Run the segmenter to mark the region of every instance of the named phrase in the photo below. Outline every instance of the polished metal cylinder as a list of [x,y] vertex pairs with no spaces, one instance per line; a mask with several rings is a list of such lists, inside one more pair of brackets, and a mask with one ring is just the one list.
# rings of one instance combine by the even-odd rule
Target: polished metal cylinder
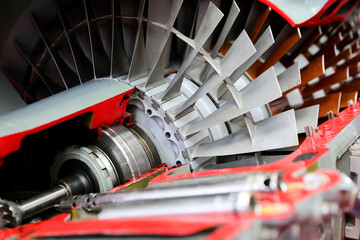
[[74,205],[81,205],[83,209],[89,212],[98,212],[105,208],[122,208],[129,205],[127,204],[139,205],[156,201],[163,201],[165,202],[172,199],[193,198],[243,192],[273,192],[279,190],[282,181],[280,175],[276,173],[258,173],[254,174],[249,174],[221,176],[212,176],[210,179],[205,177],[191,181],[183,182],[179,181],[181,185],[175,185],[177,184],[172,182],[170,186],[165,184],[165,187],[158,186],[153,189],[150,187],[146,189],[130,191],[131,192],[121,192],[102,194],[91,194],[79,196],[75,199],[67,199],[60,202],[58,208],[63,211],[70,211]]
[[149,151],[144,150],[144,142],[142,142],[135,133],[122,125],[114,125],[103,130],[101,136],[100,140],[96,145],[101,148],[111,160],[115,167],[119,175],[121,175],[123,179],[122,180],[126,179],[137,178],[144,174],[152,169],[151,162],[151,157],[149,157]]
[[256,203],[254,198],[250,192],[232,192],[234,193],[190,197],[170,199],[163,199],[154,201],[134,202],[129,202],[123,205],[123,207],[111,206],[102,209],[96,218],[101,219],[136,217],[158,216],[181,215],[203,214],[226,213],[232,213],[236,214],[249,212],[254,210]]
[[67,189],[63,186],[62,185],[58,185],[49,190],[38,195],[32,198],[22,201],[19,205],[20,210],[22,214],[22,219],[25,219],[33,216],[45,210],[50,208],[62,198],[67,197],[69,193]]
[[29,199],[25,200],[20,203],[18,208],[20,212],[22,220],[31,217],[52,207],[62,199],[73,195],[89,193],[93,191],[92,183],[88,177],[83,171],[77,170],[71,175],[65,178],[61,179],[57,185],[49,190]]

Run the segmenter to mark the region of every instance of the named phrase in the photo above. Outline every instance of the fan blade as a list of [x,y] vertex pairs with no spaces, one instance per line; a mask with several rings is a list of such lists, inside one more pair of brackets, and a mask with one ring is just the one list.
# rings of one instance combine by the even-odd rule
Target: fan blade
[[[213,49],[210,55],[213,59],[216,57],[228,34],[236,19],[240,12],[240,10],[235,1],[233,1],[232,5],[225,23]],[[207,64],[202,72],[202,82],[209,77],[209,74],[211,67],[209,64]]]
[[293,62],[296,57],[308,50],[311,45],[322,36],[322,30],[320,26],[306,29],[302,35],[302,38],[294,45],[290,51],[292,53],[289,55],[285,55],[281,60],[282,63],[284,63],[286,67],[290,66]]
[[347,48],[349,49],[344,50],[341,52],[336,56],[332,58],[327,60],[325,58],[325,69],[329,68],[329,67],[337,65],[340,61],[348,59],[351,54],[351,48]]
[[[215,141],[207,143],[199,144],[190,149],[190,153],[191,157],[202,157],[219,156],[240,154],[275,149],[298,145],[298,140],[296,128],[296,123],[294,110],[290,110],[266,119],[254,124],[247,120],[247,124],[251,124],[248,128],[244,128],[230,135]],[[251,138],[248,129],[251,129]]]
[[293,28],[287,24],[282,30],[280,34],[277,37],[274,44],[272,46],[264,55],[265,60],[263,63],[258,61],[247,71],[253,79],[258,76],[270,67],[279,61],[294,45],[301,37],[300,28]]
[[[145,89],[148,90],[159,86],[165,83],[164,78],[164,70],[166,66],[166,61],[168,57],[169,51],[171,45],[171,41],[169,39],[171,31],[181,7],[183,1],[172,1],[170,9],[171,9],[168,19],[165,26],[165,30],[155,26],[151,26],[154,28],[151,30],[158,30],[158,32],[151,33],[148,29],[147,44],[147,50],[148,64],[150,65],[151,69],[148,79],[145,84]],[[157,20],[158,18],[162,19],[166,16],[153,16]],[[159,48],[158,46],[159,38],[163,39],[162,40]],[[170,2],[167,0],[165,0],[165,2]]]
[[[256,79],[245,87],[242,91],[238,93],[237,100],[233,99],[228,100],[225,104],[220,107],[215,111],[208,116],[195,123],[191,123],[181,128],[183,134],[187,136],[191,134],[216,125],[225,122],[241,115],[247,112],[256,107],[262,106],[275,99],[281,96],[281,91],[273,66]],[[242,103],[240,109],[236,102]]]
[[144,38],[143,28],[142,26],[143,14],[145,2],[144,0],[140,0],[140,1],[137,19],[137,32],[135,44],[135,48],[133,54],[130,66],[128,77],[128,81],[131,82],[139,79],[147,75],[147,71],[145,55]]
[[123,40],[124,34],[122,28],[121,29],[122,20],[115,17],[120,15],[120,5],[119,1],[112,0],[111,3],[112,25],[111,54],[111,60],[110,73],[113,78],[118,77],[127,73],[129,69],[129,62],[127,58],[125,47],[124,38]]
[[220,34],[212,51],[211,56],[213,58],[215,58],[218,53],[228,34],[236,19],[240,12],[240,10],[237,4],[236,5],[236,1],[233,1],[232,5],[229,12],[228,16]]
[[[264,32],[261,37],[257,40],[255,44],[256,52],[245,62],[237,69],[232,73],[228,80],[232,83],[235,83],[245,72],[251,66],[269,49],[274,42],[274,39],[272,33],[270,25]],[[221,84],[216,91],[216,95],[218,99],[226,93],[226,91],[229,87],[229,85]]]
[[358,98],[358,91],[356,90],[357,91],[349,92],[345,92],[347,93],[342,92],[341,97],[340,108],[345,108],[349,106],[349,101],[356,102]]
[[220,21],[223,16],[222,12],[211,2],[210,2],[194,40],[191,40],[193,46],[185,58],[176,75],[162,95],[161,100],[163,102],[167,101],[179,95],[180,93],[180,89],[182,84],[183,76],[186,70],[198,53],[202,47],[214,30]]
[[296,63],[291,66],[291,67],[287,69],[283,72],[277,76],[281,90],[283,93],[302,83],[301,82],[300,67],[298,63]]
[[253,55],[230,76],[230,79],[234,81],[233,82],[239,79],[241,75],[243,75],[247,69],[249,69],[275,42],[273,36],[270,25],[255,43],[256,53]]
[[318,123],[319,107],[319,105],[314,105],[312,106],[300,109],[295,111],[295,115],[297,128],[297,132],[298,134],[303,133],[305,133],[305,127],[310,126],[314,128],[316,128]]
[[177,115],[189,107],[190,107],[198,100],[203,96],[208,93],[220,83],[227,77],[232,74],[232,72],[242,64],[246,62],[249,57],[253,55],[257,51],[245,31],[244,30],[236,40],[227,53],[221,61],[220,64],[216,62],[208,55],[204,55],[204,58],[213,66],[217,73],[213,73],[189,99],[183,104],[173,111]]
[[292,88],[284,92],[284,96],[285,95],[289,93],[294,90],[294,89],[299,88],[305,85],[310,81],[324,74],[325,72],[325,68],[324,57],[323,55],[311,62],[305,67],[301,69],[301,83],[295,87]]

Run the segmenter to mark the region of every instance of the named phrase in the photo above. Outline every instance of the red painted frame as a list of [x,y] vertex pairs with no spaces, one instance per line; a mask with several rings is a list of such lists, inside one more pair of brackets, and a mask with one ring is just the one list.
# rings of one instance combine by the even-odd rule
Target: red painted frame
[[125,116],[126,112],[126,108],[129,101],[131,93],[135,90],[133,88],[116,96],[81,110],[70,115],[65,116],[61,118],[38,127],[31,129],[27,131],[20,132],[2,137],[0,137],[0,159],[4,158],[10,153],[19,150],[22,140],[27,136],[41,131],[66,121],[82,115],[88,113],[92,113],[92,119],[90,128],[92,129],[105,127],[117,123],[122,124],[125,118],[130,116]]
[[339,15],[337,15],[338,11],[340,10],[342,6],[352,0],[340,0],[340,2],[332,12],[327,16],[322,19],[321,18],[324,13],[335,3],[339,0],[328,0],[326,4],[312,17],[301,23],[296,24],[294,20],[289,16],[275,4],[272,2],[268,0],[258,0],[268,6],[274,10],[280,15],[288,22],[294,27],[308,27],[328,24],[337,21],[343,21],[355,8],[358,4],[359,4],[360,0],[356,0],[355,4],[346,13]]
[[[259,204],[266,208],[272,210],[261,213],[250,212],[238,214],[230,213],[215,214],[153,217],[143,217],[120,219],[99,220],[67,221],[69,214],[61,214],[51,219],[37,223],[24,225],[14,228],[0,231],[0,238],[15,237],[19,239],[26,239],[32,237],[99,234],[122,235],[165,235],[186,236],[200,232],[210,228],[216,229],[208,235],[206,239],[229,239],[249,228],[254,220],[265,220],[286,219],[296,211],[296,205],[318,194],[334,187],[339,183],[341,178],[340,173],[334,170],[318,170],[317,173],[328,179],[325,183],[317,188],[311,190],[307,190],[300,187],[287,192],[259,193],[255,194]],[[296,177],[295,173],[306,170],[317,162],[319,158],[329,151],[326,145],[360,114],[360,107],[359,102],[342,111],[335,119],[326,122],[319,126],[316,134],[312,137],[307,138],[296,151],[276,162],[264,165],[252,167],[243,167],[179,174],[171,174],[176,168],[161,166],[146,174],[139,179],[135,179],[115,189],[118,190],[154,173],[161,170],[165,170],[165,172],[152,179],[148,184],[178,181],[182,179],[228,174],[260,172],[283,172],[284,181],[289,184],[302,182],[302,177]],[[306,161],[293,162],[300,155],[316,152],[316,155]]]

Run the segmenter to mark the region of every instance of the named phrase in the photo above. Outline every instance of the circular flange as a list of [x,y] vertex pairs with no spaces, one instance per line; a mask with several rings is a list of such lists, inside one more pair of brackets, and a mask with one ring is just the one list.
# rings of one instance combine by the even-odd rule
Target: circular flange
[[111,189],[120,184],[120,180],[116,170],[110,159],[107,156],[99,147],[92,145],[85,147],[80,147],[74,146],[66,148],[65,150],[56,155],[55,160],[51,168],[51,173],[53,185],[59,179],[62,171],[65,164],[71,161],[77,162],[83,165],[87,169],[85,172],[93,177],[93,184],[98,186],[98,190],[101,192],[105,192]]
[[[191,122],[199,120],[209,115],[217,109],[217,105],[207,96],[202,97],[195,105],[193,109],[191,109],[181,116],[176,117],[172,115],[172,110],[183,103],[199,89],[198,85],[186,77],[184,77],[180,95],[166,102],[161,102],[159,99],[162,93],[175,75],[171,74],[166,77],[166,83],[156,88],[146,91],[143,87],[142,82],[130,83],[137,88],[133,93],[127,109],[132,115],[132,119],[136,121],[136,125],[142,129],[155,145],[158,150],[161,160],[165,163],[169,165],[181,164],[191,162],[195,167],[194,160],[189,153],[189,150],[199,142],[207,142],[216,140],[228,135],[228,130],[224,124],[220,124],[216,126],[187,137],[182,134],[182,127]],[[206,159],[196,159],[200,162]]]

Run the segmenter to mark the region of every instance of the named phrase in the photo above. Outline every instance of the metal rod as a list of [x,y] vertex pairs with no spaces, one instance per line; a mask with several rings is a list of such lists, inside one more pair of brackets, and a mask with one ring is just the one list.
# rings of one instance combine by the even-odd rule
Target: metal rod
[[192,214],[223,213],[227,212],[232,213],[242,213],[254,210],[256,203],[254,198],[250,192],[236,192],[234,193],[222,194],[218,195],[193,197],[176,199],[164,199],[148,202],[144,202],[144,204],[133,202],[128,203],[122,207],[112,206],[104,208],[97,216],[98,219],[118,218],[148,216],[157,216],[180,215]]
[[[87,211],[98,211],[105,207],[112,207],[120,205],[134,203],[144,201],[157,201],[184,198],[201,197],[213,195],[226,194],[238,192],[250,192],[255,190],[257,191],[268,192],[277,191],[281,182],[281,177],[278,173],[268,174],[259,174],[245,175],[241,176],[222,178],[213,178],[211,181],[206,178],[192,182],[184,183],[179,183],[179,186],[174,187],[174,185],[161,188],[151,189],[152,188],[137,191],[100,194],[91,194],[79,196],[75,199],[68,199],[61,201],[57,208],[63,211],[70,211],[74,205],[81,205]],[[268,181],[268,186],[264,183]]]
[[20,209],[22,212],[22,218],[25,219],[33,216],[41,212],[50,208],[62,198],[70,196],[69,195],[69,193],[64,186],[60,185],[57,186],[32,198],[22,201],[19,205]]

